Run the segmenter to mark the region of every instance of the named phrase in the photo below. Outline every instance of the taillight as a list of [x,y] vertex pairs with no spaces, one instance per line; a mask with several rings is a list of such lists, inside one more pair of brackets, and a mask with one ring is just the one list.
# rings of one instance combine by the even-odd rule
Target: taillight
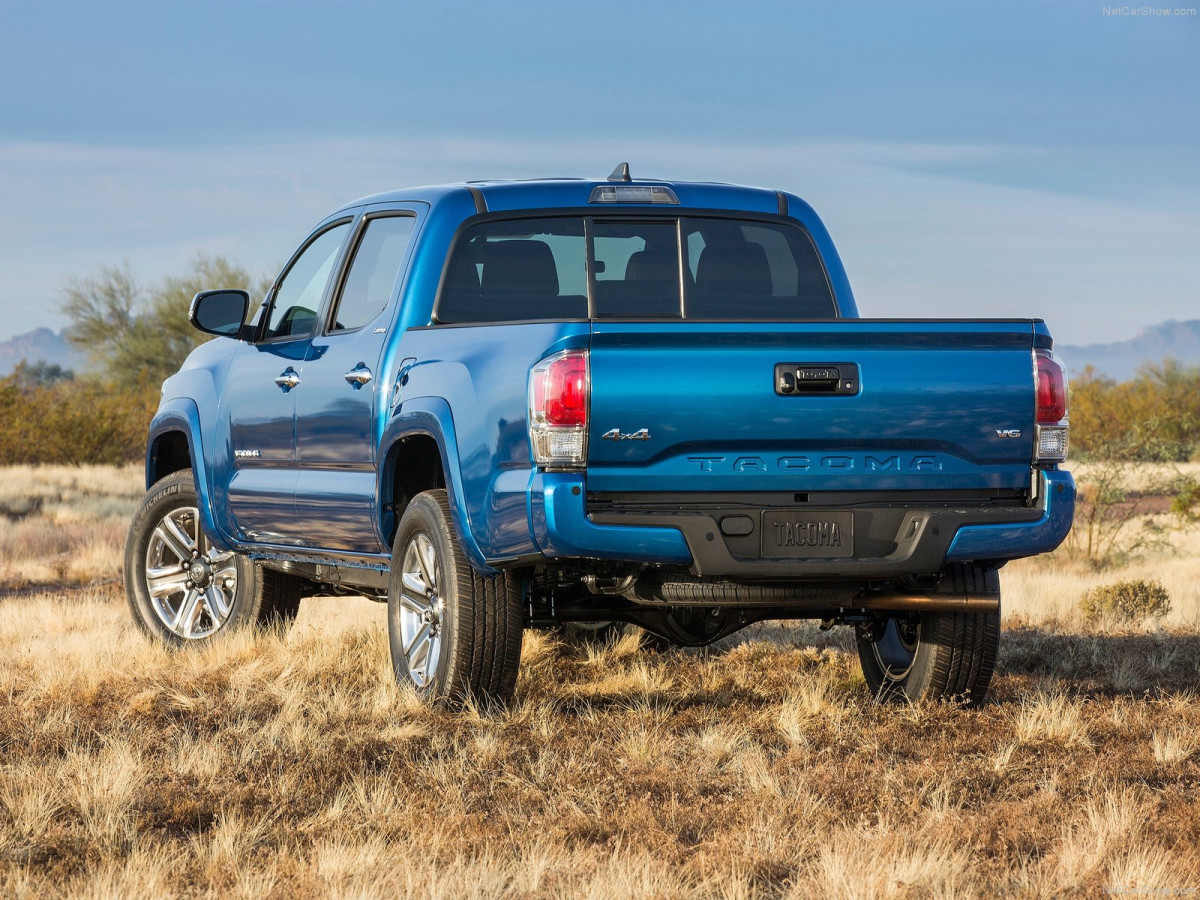
[[1065,369],[1049,351],[1039,350],[1035,352],[1035,364],[1037,380],[1037,424],[1057,424],[1067,416],[1068,402]]
[[1056,462],[1064,460],[1067,455],[1069,424],[1068,380],[1065,368],[1049,350],[1034,350],[1034,371],[1036,395],[1036,429],[1035,462]]
[[529,391],[529,420],[534,459],[538,465],[567,468],[581,467],[586,460],[588,407],[590,384],[587,350],[570,350],[547,357],[531,369]]

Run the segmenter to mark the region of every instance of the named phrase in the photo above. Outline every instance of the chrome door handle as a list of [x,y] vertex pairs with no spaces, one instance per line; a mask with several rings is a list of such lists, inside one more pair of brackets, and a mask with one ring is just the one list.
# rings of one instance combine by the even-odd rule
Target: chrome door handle
[[343,376],[346,382],[356,389],[368,383],[372,378],[372,372],[363,364],[361,363]]
[[286,392],[295,387],[300,383],[300,376],[290,367],[273,380],[275,383]]

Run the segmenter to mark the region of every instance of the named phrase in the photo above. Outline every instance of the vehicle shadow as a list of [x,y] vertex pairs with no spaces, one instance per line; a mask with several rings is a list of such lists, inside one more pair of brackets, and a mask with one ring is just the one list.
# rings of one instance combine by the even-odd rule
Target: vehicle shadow
[[1018,689],[1043,681],[1055,681],[1074,694],[1106,697],[1128,695],[1152,697],[1185,692],[1200,694],[1200,634],[1192,632],[1116,633],[1067,633],[1027,626],[1005,628],[1002,633],[997,672],[1008,679],[1017,679],[1008,687]]
[[[1200,632],[1189,630],[1163,631],[1082,631],[1063,629],[1053,625],[1003,624],[994,688],[999,680],[1006,683],[1005,695],[1035,689],[1039,683],[1054,682],[1055,686],[1083,696],[1152,696],[1194,691],[1200,700]],[[763,640],[783,646],[802,646],[855,652],[853,630],[838,627],[822,633],[811,623],[764,622],[714,644],[713,654],[725,653],[748,641]]]

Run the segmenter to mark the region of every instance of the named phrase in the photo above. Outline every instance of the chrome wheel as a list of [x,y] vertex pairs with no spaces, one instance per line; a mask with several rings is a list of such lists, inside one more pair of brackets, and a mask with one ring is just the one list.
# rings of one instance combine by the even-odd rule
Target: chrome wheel
[[404,550],[399,601],[399,618],[401,642],[410,677],[419,689],[425,687],[436,673],[441,648],[444,605],[440,591],[437,553],[432,541],[426,534],[419,532],[411,537]]
[[920,622],[915,620],[904,620],[890,617],[879,637],[872,642],[872,649],[877,663],[885,678],[894,681],[901,681],[910,673],[920,641]]
[[230,617],[237,589],[237,573],[234,554],[217,551],[209,546],[199,525],[197,507],[177,507],[164,514],[150,534],[144,570],[146,587],[152,608],[164,625],[174,634],[188,640],[205,638],[219,630]]

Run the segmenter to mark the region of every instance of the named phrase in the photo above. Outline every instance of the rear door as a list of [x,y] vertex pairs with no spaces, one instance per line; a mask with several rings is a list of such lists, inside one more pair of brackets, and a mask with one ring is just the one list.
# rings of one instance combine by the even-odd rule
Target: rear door
[[423,207],[415,206],[369,211],[358,223],[345,267],[318,335],[311,341],[304,364],[304,392],[298,392],[296,428],[298,475],[296,491],[296,512],[304,529],[306,545],[322,548],[366,552],[380,551],[374,525],[377,516],[376,459],[380,424],[389,405],[394,378],[384,357],[413,238]]

